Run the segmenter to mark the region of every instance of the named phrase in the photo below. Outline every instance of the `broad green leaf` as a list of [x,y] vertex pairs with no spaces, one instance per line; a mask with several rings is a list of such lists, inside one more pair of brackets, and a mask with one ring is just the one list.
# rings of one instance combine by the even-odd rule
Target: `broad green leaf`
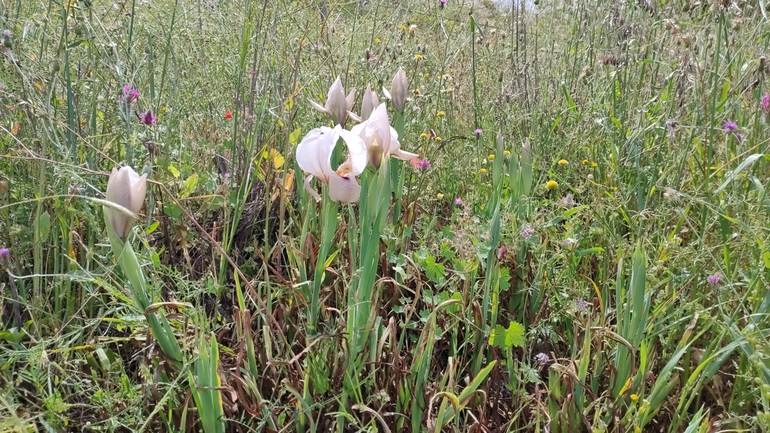
[[179,170],[174,166],[173,165],[169,165],[168,170],[174,178],[179,178],[180,174]]
[[301,135],[301,129],[302,128],[298,127],[289,135],[289,140],[290,144],[295,145],[298,143]]
[[525,328],[520,324],[514,321],[511,321],[508,328],[505,332],[505,343],[506,347],[523,347],[525,343]]
[[189,196],[194,191],[197,186],[198,182],[198,173],[194,173],[186,179],[179,194],[179,198],[185,198]]

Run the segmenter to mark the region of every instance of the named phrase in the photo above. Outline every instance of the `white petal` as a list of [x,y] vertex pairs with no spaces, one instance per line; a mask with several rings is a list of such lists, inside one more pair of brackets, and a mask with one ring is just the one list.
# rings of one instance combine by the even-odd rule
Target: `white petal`
[[359,200],[361,188],[353,176],[347,177],[340,176],[335,173],[330,177],[329,188],[329,196],[333,201],[347,203],[355,202]]
[[339,133],[328,127],[322,127],[311,130],[298,145],[296,151],[296,155],[297,163],[303,171],[318,178],[324,183],[328,184],[329,174],[333,172],[331,168],[330,159]]
[[356,125],[353,126],[349,131],[358,136],[363,140],[365,138],[364,131],[366,126],[367,120],[365,120],[360,123]]
[[356,90],[352,89],[348,95],[346,97],[347,110],[351,110],[355,101],[356,95]]
[[352,120],[357,123],[361,123],[363,120],[363,119],[354,113],[350,111],[347,111],[347,116]]
[[391,147],[391,151],[390,155],[396,158],[403,160],[408,161],[419,156],[418,154],[413,153],[401,150],[400,148],[392,149]]
[[401,150],[399,141],[397,139],[397,135],[394,130],[393,132],[396,136],[392,136],[390,146],[390,152],[389,150],[390,155],[396,158],[407,161],[420,156],[417,154]]
[[367,138],[365,141],[368,147],[375,145],[369,137],[375,137],[375,130],[380,141],[379,146],[382,146],[382,152],[386,154],[390,152],[389,151],[391,140],[391,130],[393,130],[390,126],[385,104],[381,104],[373,111],[367,123],[367,127],[366,134]]
[[365,170],[367,163],[367,149],[363,141],[360,136],[352,132],[340,128],[338,132],[341,137],[347,146],[348,150],[348,159],[351,168],[350,175],[353,176],[358,176]]
[[326,108],[315,102],[311,100],[308,100],[308,101],[312,107],[318,111],[329,114],[331,114],[332,113],[328,113]]
[[310,183],[311,179],[312,181],[313,175],[309,175],[305,177],[304,184],[305,190],[317,201],[315,202],[320,202],[321,200],[321,196],[311,187]]
[[347,110],[348,110],[346,97],[339,76],[330,88],[325,107],[327,113],[332,114],[336,121],[340,124],[344,124],[346,117]]

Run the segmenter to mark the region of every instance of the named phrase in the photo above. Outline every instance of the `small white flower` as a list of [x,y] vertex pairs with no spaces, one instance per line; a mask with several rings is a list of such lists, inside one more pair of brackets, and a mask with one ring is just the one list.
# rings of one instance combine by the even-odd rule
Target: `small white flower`
[[350,92],[346,98],[340,78],[338,77],[332,85],[329,90],[325,106],[323,106],[311,100],[309,101],[312,107],[321,112],[325,113],[331,117],[337,124],[344,125],[349,115],[349,111],[352,107],[356,94],[355,89]]
[[[333,201],[347,203],[358,201],[361,189],[355,178],[362,173],[367,164],[367,152],[363,141],[356,135],[349,131],[343,129],[338,125],[333,128],[322,127],[311,130],[297,146],[296,155],[298,165],[308,175],[305,179],[304,184],[306,189],[318,202],[322,198],[309,184],[313,177],[317,178],[329,187],[329,196]],[[332,154],[339,138],[342,138],[348,150],[348,159],[338,167],[336,171],[332,169],[331,162]]]
[[132,224],[138,213],[143,205],[146,193],[146,173],[140,177],[131,167],[123,167],[119,169],[114,167],[109,178],[106,194],[106,200],[122,207],[124,210],[119,209],[107,206],[104,209],[107,221],[120,239],[124,241],[128,235]]
[[391,156],[407,161],[417,157],[417,154],[412,153],[401,150],[397,132],[390,126],[385,104],[381,104],[374,109],[368,120],[353,127],[350,131],[359,137],[365,144],[368,155],[368,159],[374,167],[379,168],[383,159]]

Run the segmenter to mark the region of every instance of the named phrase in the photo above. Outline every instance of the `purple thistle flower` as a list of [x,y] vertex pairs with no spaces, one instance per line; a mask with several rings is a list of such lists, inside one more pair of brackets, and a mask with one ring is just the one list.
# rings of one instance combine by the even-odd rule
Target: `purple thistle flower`
[[745,139],[745,135],[741,133],[735,133],[735,135],[736,139],[740,142],[743,142]]
[[441,7],[443,8],[446,4],[447,0],[439,0],[440,6]]
[[145,125],[149,126],[154,125],[157,121],[158,117],[153,115],[151,110],[147,110],[147,111],[138,115],[139,117],[139,122]]
[[737,128],[737,124],[734,122],[728,121],[724,123],[723,127],[726,132],[732,132],[736,130]]
[[550,361],[550,357],[545,353],[541,352],[537,354],[536,354],[534,358],[538,363],[543,364],[544,364]]
[[125,85],[123,89],[123,98],[128,100],[126,101],[131,102],[135,100],[139,97],[139,93],[137,89],[128,85]]
[[457,197],[455,201],[455,204],[459,206],[462,206],[463,204],[463,202],[461,198],[459,197]]
[[480,138],[480,137],[482,134],[483,130],[479,128],[475,130],[474,133],[476,137],[476,138]]
[[4,260],[8,258],[10,255],[10,251],[8,248],[4,247],[3,247],[1,248],[0,249],[0,260]]
[[713,286],[717,285],[719,282],[721,278],[721,272],[716,272],[715,274],[711,275],[707,278],[708,283]]
[[431,165],[429,160],[425,158],[423,159],[414,158],[410,160],[410,164],[417,170],[427,170]]
[[502,260],[502,258],[504,258],[508,252],[508,248],[505,246],[501,246],[498,251],[498,255],[497,256],[498,260]]
[[770,93],[766,93],[763,97],[761,101],[760,106],[761,111],[765,113],[766,114],[770,114]]

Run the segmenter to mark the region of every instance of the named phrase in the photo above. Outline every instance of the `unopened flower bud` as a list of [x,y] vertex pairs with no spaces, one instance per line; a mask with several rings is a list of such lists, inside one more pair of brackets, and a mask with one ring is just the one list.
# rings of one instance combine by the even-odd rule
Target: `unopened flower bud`
[[398,71],[395,75],[391,84],[391,94],[394,106],[398,111],[403,111],[405,103],[408,84],[406,76],[403,70],[400,67]]
[[376,93],[371,90],[371,86],[368,84],[363,97],[361,109],[361,120],[367,120],[370,116],[372,112],[379,104],[379,100]]
[[146,173],[140,177],[131,167],[123,167],[119,169],[113,167],[108,183],[106,194],[106,200],[127,209],[131,214],[119,209],[111,207],[105,207],[106,222],[110,225],[119,238],[124,241],[127,237],[135,217],[143,205],[146,193]]

